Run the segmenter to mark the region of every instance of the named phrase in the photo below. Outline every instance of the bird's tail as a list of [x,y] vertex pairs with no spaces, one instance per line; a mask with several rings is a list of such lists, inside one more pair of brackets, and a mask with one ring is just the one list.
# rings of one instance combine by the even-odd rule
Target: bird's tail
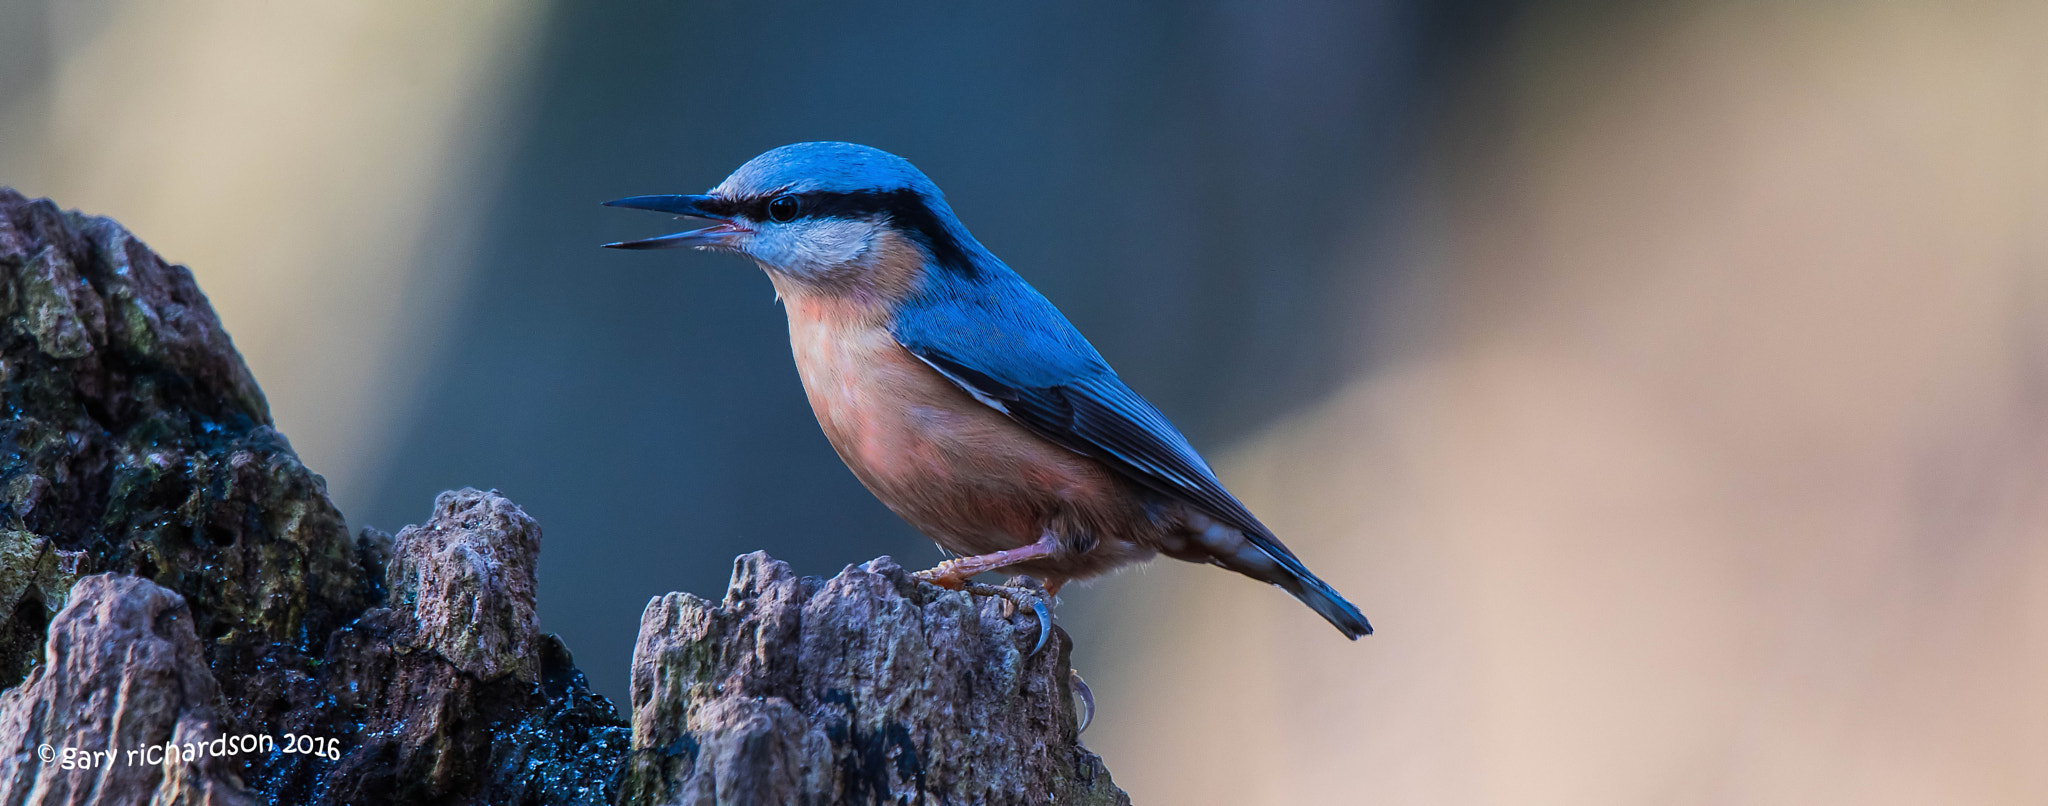
[[1308,570],[1302,562],[1270,534],[1255,532],[1235,532],[1243,536],[1243,542],[1235,542],[1234,550],[1218,552],[1214,555],[1217,564],[1253,578],[1270,583],[1286,591],[1315,611],[1352,640],[1373,633],[1371,625],[1358,609],[1327,583]]
[[1291,563],[1282,562],[1283,572],[1280,579],[1273,583],[1311,608],[1352,640],[1372,634],[1373,628],[1358,608],[1347,600],[1332,587],[1302,566],[1298,560]]
[[1193,556],[1175,555],[1194,560],[1206,558],[1208,562],[1281,588],[1311,608],[1352,640],[1373,633],[1371,625],[1359,610],[1328,584],[1314,574],[1273,535],[1247,513],[1243,517],[1253,529],[1233,528],[1199,511],[1182,510],[1181,517]]

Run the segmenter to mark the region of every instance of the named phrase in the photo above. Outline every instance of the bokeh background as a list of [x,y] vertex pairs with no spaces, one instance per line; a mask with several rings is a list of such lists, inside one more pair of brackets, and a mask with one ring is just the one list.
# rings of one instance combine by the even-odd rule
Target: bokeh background
[[1340,0],[989,4],[8,0],[0,5],[0,183],[123,221],[170,259],[191,265],[269,395],[276,419],[355,524],[393,530],[424,517],[440,489],[499,487],[543,523],[542,614],[602,692],[622,696],[638,610],[666,590],[720,591],[733,554],[762,547],[816,575],[883,553],[925,564],[938,552],[869,497],[834,458],[805,406],[767,281],[733,257],[603,252],[596,243],[663,232],[665,218],[596,207],[620,195],[703,190],[754,153],[795,140],[848,138],[904,154],[934,177],[978,236],[1040,287],[1209,454],[1233,489],[1381,628],[1355,645],[1275,591],[1214,570],[1162,562],[1066,595],[1060,613],[1102,708],[1086,739],[1139,803],[2034,804],[2048,802],[2048,46],[2048,6],[2031,0],[1670,3]]

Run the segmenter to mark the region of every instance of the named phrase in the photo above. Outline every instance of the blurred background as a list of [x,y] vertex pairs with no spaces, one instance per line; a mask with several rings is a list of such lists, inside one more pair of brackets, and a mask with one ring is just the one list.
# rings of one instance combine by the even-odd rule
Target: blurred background
[[355,525],[394,530],[427,516],[434,493],[460,485],[502,489],[543,523],[542,614],[601,692],[622,699],[639,609],[666,590],[719,594],[733,554],[763,548],[816,575],[887,552],[916,567],[940,555],[860,489],[817,431],[790,363],[782,316],[757,270],[730,256],[603,252],[597,243],[665,232],[666,218],[596,206],[626,194],[702,191],[758,151],[802,139],[853,139],[905,155],[932,176],[979,237],[1054,300],[1214,460],[1227,483],[1381,629],[1354,645],[1281,593],[1218,571],[1164,561],[1067,594],[1059,613],[1102,708],[1086,739],[1138,803],[1885,804],[2048,802],[2048,47],[2048,6],[2031,0],[1547,4],[1478,0],[961,4],[12,0],[0,5],[0,183],[122,221],[169,259],[191,265],[268,394],[277,420]]

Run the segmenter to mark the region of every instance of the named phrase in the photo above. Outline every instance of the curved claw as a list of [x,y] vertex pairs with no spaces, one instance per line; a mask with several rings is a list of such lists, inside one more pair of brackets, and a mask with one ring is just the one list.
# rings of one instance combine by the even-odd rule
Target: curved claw
[[[1028,654],[1035,655],[1044,649],[1054,628],[1054,623],[1046,599],[1021,588],[1009,586],[1001,586],[967,581],[962,583],[960,589],[976,595],[990,596],[1002,599],[1008,607],[1018,607],[1028,598],[1039,625],[1039,634],[1034,646]],[[1014,611],[1005,610],[1004,618],[1008,618]]]
[[1082,714],[1078,722],[1077,734],[1085,731],[1092,722],[1095,711],[1095,702],[1090,689],[1078,671],[1070,669],[1070,685],[1080,696],[1084,705]]
[[1052,628],[1052,618],[1043,600],[1034,599],[1032,606],[1039,622],[1039,635],[1037,641],[1030,654],[1035,655],[1046,647]]

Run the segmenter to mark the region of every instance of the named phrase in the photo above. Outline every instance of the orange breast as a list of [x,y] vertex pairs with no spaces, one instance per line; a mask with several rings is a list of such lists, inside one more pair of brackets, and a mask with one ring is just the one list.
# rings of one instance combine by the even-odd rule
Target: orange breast
[[1125,496],[1106,468],[1093,460],[1051,444],[974,399],[896,343],[882,318],[857,301],[828,295],[786,294],[793,354],[812,407],[828,439],[857,477],[891,509],[949,550],[963,554],[985,553],[1032,543],[1055,517],[1075,518],[1125,505]]

